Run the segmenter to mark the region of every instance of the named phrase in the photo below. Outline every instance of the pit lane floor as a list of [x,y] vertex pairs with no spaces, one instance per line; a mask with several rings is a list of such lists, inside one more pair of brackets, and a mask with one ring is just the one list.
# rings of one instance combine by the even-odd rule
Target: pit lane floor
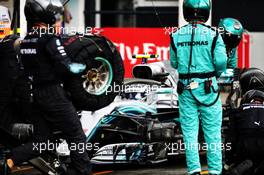
[[[103,167],[105,168],[95,167],[93,175],[187,175],[186,165],[185,162],[185,157],[180,157],[182,158],[172,159],[165,163],[157,165],[139,166],[132,166],[120,165],[109,168],[105,167]],[[201,159],[202,164],[205,164],[206,161],[204,156],[202,156]],[[207,171],[203,171],[202,174],[207,175],[208,173]],[[206,166],[203,166],[202,170],[206,170]]]
[[[93,170],[93,175],[187,175],[186,165],[185,163],[185,159],[186,158],[182,157],[181,158],[173,159],[169,160],[169,161],[162,164],[156,165],[141,166],[137,165],[125,165],[105,166],[97,166],[93,167],[94,171]],[[15,175],[40,175],[42,174],[35,170],[33,170],[30,172],[21,174],[19,173],[15,173]],[[205,158],[203,155],[201,159],[202,164],[205,164]],[[208,174],[207,170],[202,172],[203,175],[207,175]],[[206,170],[206,166],[203,166],[202,170]]]

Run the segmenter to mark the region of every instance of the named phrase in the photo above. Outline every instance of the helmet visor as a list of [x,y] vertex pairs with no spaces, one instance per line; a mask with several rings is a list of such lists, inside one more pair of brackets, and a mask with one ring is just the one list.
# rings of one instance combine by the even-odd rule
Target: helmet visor
[[231,49],[236,48],[239,44],[242,38],[241,36],[232,34],[228,32],[225,32],[222,36],[225,44],[227,47],[227,48]]

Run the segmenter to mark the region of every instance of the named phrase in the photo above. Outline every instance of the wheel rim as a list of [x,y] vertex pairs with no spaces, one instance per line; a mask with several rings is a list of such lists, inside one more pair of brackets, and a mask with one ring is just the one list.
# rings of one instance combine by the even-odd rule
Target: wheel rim
[[107,59],[100,57],[96,57],[95,60],[99,62],[100,62],[100,64],[98,68],[93,68],[87,71],[87,73],[81,77],[84,79],[83,86],[83,87],[89,94],[96,95],[101,95],[106,92],[106,91],[111,84],[111,83],[113,79],[113,70],[111,65]]

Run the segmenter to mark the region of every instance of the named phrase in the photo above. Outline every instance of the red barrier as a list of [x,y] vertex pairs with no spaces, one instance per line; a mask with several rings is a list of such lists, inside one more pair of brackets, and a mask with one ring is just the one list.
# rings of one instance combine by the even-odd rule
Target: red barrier
[[[131,59],[133,54],[140,54],[144,53],[153,54],[158,54],[161,58],[154,60],[150,60],[150,62],[169,60],[169,47],[170,41],[169,34],[170,30],[163,28],[103,28],[101,34],[105,36],[114,42],[118,48],[124,61],[126,73],[125,71],[125,77],[132,77],[132,69],[135,64],[140,64],[140,60]],[[244,39],[239,48],[239,59],[238,64],[239,62],[239,67],[249,67],[250,62],[249,61],[249,35],[244,35]]]
[[250,36],[249,34],[245,34],[244,33],[243,38],[239,46],[238,51],[238,58],[239,56],[238,63],[238,67],[241,68],[249,68],[250,66]]

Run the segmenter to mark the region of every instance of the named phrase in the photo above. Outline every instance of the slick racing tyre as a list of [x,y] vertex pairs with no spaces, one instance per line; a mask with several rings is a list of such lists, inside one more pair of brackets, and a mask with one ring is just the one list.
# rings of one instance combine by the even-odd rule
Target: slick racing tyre
[[118,93],[114,90],[116,86],[117,87],[122,85],[124,78],[124,68],[123,61],[121,57],[119,52],[112,42],[104,37],[100,36],[86,36],[82,37],[77,35],[75,36],[68,36],[63,39],[64,46],[66,51],[71,58],[73,62],[81,62],[86,64],[86,69],[81,75],[77,75],[73,77],[65,82],[65,89],[69,92],[72,99],[73,103],[78,110],[83,110],[94,111],[102,108],[110,104],[115,98]]

